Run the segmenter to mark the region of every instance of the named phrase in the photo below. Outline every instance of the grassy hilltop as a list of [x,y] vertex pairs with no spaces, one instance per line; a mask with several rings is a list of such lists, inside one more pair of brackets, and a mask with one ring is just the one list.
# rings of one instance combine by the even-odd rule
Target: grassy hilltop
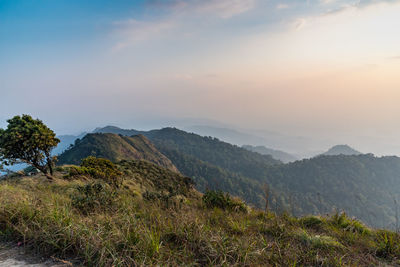
[[104,180],[103,171],[95,166],[66,166],[58,168],[53,182],[49,182],[44,176],[24,177],[0,181],[0,239],[20,241],[28,248],[45,255],[52,255],[84,266],[127,266],[144,265],[175,266],[180,265],[197,266],[358,266],[391,264],[400,265],[400,237],[393,232],[369,229],[359,222],[340,214],[324,217],[309,217],[297,218],[254,210],[244,205],[242,201],[219,192],[209,191],[203,196],[194,189],[189,178],[146,161],[121,161],[116,165],[109,165],[123,182],[117,187]]

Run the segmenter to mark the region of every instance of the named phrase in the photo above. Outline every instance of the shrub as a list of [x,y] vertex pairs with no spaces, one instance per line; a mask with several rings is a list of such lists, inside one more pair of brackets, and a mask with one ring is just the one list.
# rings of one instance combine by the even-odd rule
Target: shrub
[[377,249],[376,254],[378,257],[390,259],[396,256],[400,255],[400,239],[399,235],[393,232],[385,231],[386,230],[382,230],[377,233],[377,245],[378,245]]
[[85,214],[88,214],[97,209],[101,209],[103,210],[107,208],[112,207],[113,202],[116,196],[116,192],[107,188],[107,186],[100,183],[90,183],[83,186],[77,186],[75,192],[71,196],[73,206],[78,209]]
[[323,223],[322,219],[320,217],[314,216],[308,216],[301,219],[300,218],[300,222],[304,227],[311,228],[315,228],[321,226]]
[[333,226],[344,229],[345,230],[351,232],[356,232],[362,234],[370,234],[370,229],[357,220],[348,218],[344,212],[340,213],[337,213],[331,217],[330,222]]
[[118,170],[117,166],[109,160],[101,158],[97,158],[92,156],[90,156],[82,160],[80,167],[74,166],[70,167],[69,174],[70,177],[81,175],[88,175],[93,178],[102,180],[111,185],[115,187],[119,187],[122,183],[122,172]]
[[312,247],[317,248],[340,248],[344,246],[339,243],[339,242],[332,237],[324,235],[311,235],[306,232],[307,231],[301,231],[296,234],[299,240],[303,242],[305,244]]
[[245,211],[247,211],[246,205],[240,200],[236,199],[233,199],[228,193],[224,193],[221,191],[207,190],[203,196],[202,200],[206,207],[210,208],[214,208],[215,207],[220,208],[224,210]]

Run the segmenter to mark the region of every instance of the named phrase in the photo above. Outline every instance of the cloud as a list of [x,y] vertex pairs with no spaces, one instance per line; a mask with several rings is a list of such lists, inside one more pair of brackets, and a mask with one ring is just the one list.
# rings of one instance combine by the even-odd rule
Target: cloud
[[281,9],[286,9],[290,7],[288,4],[278,4],[276,7],[276,9],[280,10]]
[[177,0],[170,1],[152,0],[147,3],[147,6],[151,8],[163,9],[165,10],[183,14],[194,14],[201,15],[210,14],[225,19],[227,19],[246,12],[254,8],[256,0],[193,0],[189,1]]
[[397,56],[392,56],[387,58],[387,59],[394,60],[400,60],[400,55],[395,55]]
[[255,0],[210,0],[206,1],[202,0],[203,1],[197,1],[196,5],[194,6],[194,10],[198,13],[213,14],[225,19],[241,14],[250,10],[255,6]]
[[156,9],[164,14],[156,17],[147,16],[143,20],[131,19],[114,22],[114,35],[120,40],[111,48],[114,52],[136,44],[142,42],[165,36],[174,29],[185,28],[193,22],[199,19],[203,20],[208,17],[217,17],[221,19],[228,19],[240,14],[244,13],[254,8],[256,0],[193,0],[189,1],[177,0],[168,1],[156,0],[146,1],[146,7],[152,9]]
[[114,22],[114,24],[116,27],[116,34],[122,37],[123,41],[118,42],[113,48],[113,51],[117,51],[140,42],[149,40],[155,38],[172,29],[176,25],[171,21],[156,21],[154,22],[140,21],[133,19],[127,19],[129,20]]
[[305,18],[300,18],[296,20],[295,21],[293,24],[293,25],[296,30],[300,30],[306,25],[307,21]]
[[319,0],[319,3],[325,5],[332,4],[336,2],[336,0]]

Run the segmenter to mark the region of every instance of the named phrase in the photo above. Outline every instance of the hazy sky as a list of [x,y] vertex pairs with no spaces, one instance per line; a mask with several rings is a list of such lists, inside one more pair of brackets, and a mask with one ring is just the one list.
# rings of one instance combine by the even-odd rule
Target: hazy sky
[[353,144],[365,150],[374,148],[376,152],[400,153],[400,13],[400,1],[303,0],[295,1],[255,0],[192,0],[162,1],[54,0],[50,1],[28,0],[0,0],[0,127],[4,127],[6,119],[16,114],[28,113],[40,118],[59,133],[74,133],[110,123],[131,128],[145,127],[175,118],[187,117],[212,119],[244,128],[262,128],[294,135],[305,135]]

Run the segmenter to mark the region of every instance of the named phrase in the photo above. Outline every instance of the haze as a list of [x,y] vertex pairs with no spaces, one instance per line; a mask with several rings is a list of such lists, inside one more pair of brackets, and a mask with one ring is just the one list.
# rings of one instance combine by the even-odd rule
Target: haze
[[[310,139],[312,149],[321,150],[338,143],[346,143],[363,152],[400,155],[400,46],[400,1],[356,1],[322,0],[296,1],[235,0],[143,1],[71,1],[0,0],[0,127],[4,127],[8,118],[17,114],[27,113],[40,118],[59,134],[75,133],[110,124],[128,128],[144,129],[172,125],[206,124],[211,121],[215,124],[254,133],[254,129],[273,131],[292,136],[303,136]],[[279,149],[278,144],[264,144]]]

